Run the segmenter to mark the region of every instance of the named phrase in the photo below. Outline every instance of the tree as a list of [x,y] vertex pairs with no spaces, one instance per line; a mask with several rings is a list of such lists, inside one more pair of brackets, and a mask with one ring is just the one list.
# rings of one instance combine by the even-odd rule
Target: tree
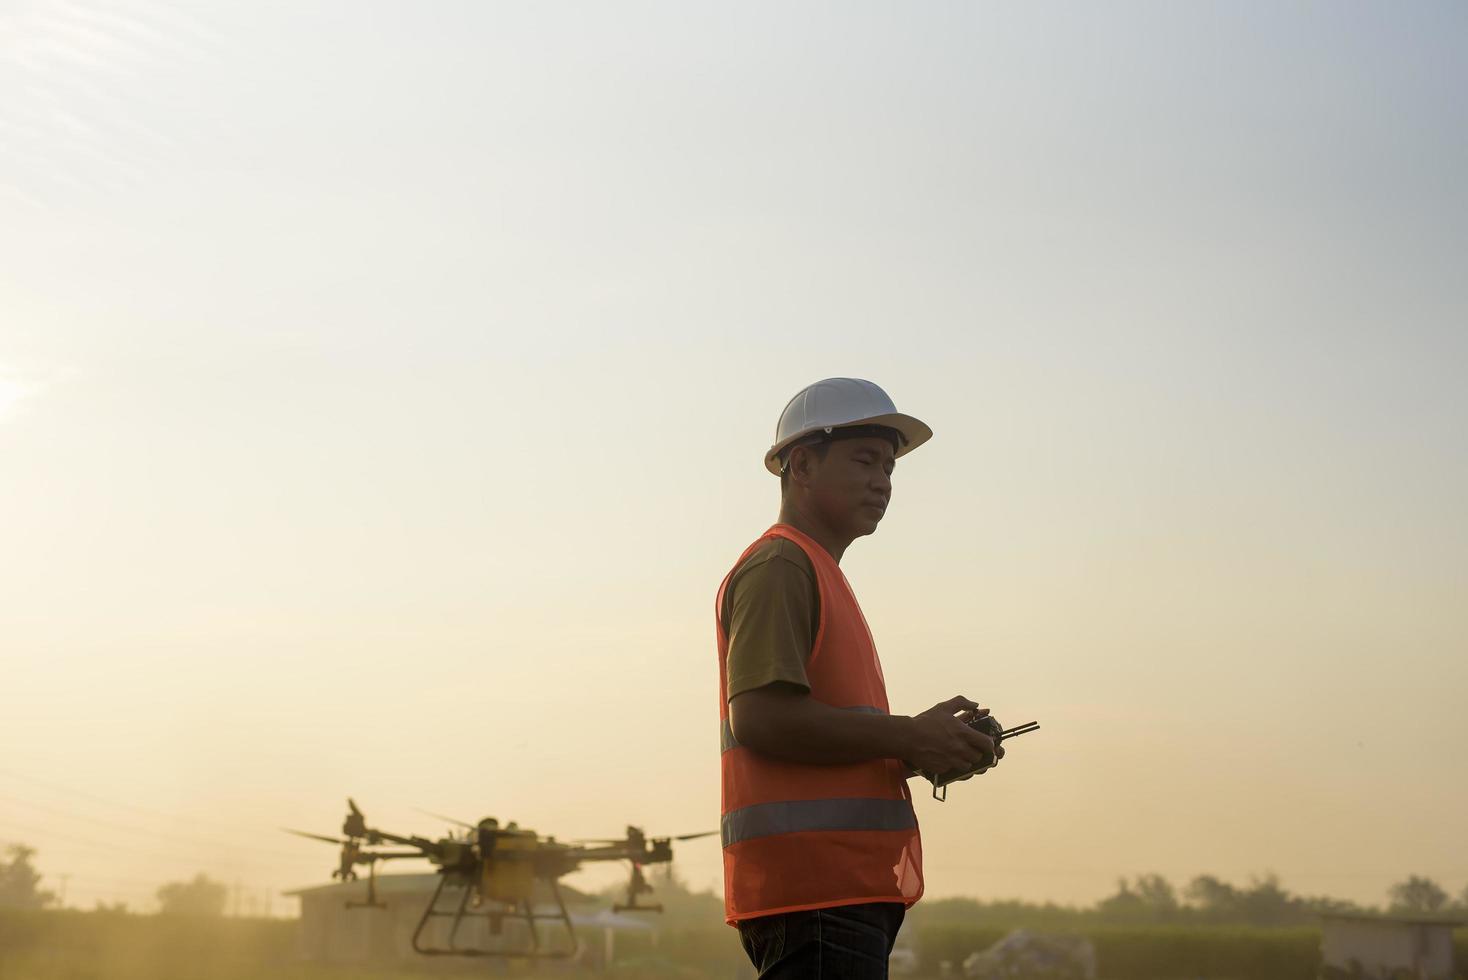
[[1134,919],[1139,917],[1142,909],[1141,899],[1131,888],[1127,877],[1118,877],[1116,893],[1098,902],[1095,911],[1109,918]]
[[41,908],[51,903],[55,899],[54,893],[38,889],[41,877],[30,862],[35,853],[34,849],[22,844],[15,844],[8,848],[9,861],[0,861],[0,907]]
[[1303,917],[1303,910],[1298,900],[1280,886],[1278,877],[1273,873],[1268,873],[1261,877],[1252,877],[1250,887],[1239,894],[1242,921],[1250,925],[1264,926],[1294,924]]
[[1097,903],[1096,910],[1104,916],[1116,920],[1137,920],[1154,921],[1174,917],[1179,907],[1174,887],[1163,876],[1156,874],[1138,875],[1133,885],[1124,877],[1118,879],[1117,893]]
[[160,906],[160,915],[223,916],[227,898],[227,886],[200,873],[190,882],[175,882],[164,885],[158,889],[157,896]]
[[1390,904],[1390,911],[1405,914],[1421,914],[1438,912],[1447,904],[1448,894],[1434,881],[1426,877],[1411,875],[1406,880],[1393,885],[1389,890]]
[[1167,879],[1158,874],[1146,874],[1137,876],[1135,884],[1136,893],[1146,908],[1158,917],[1169,917],[1177,912],[1179,905],[1175,889]]
[[1327,914],[1360,914],[1370,911],[1353,901],[1326,896],[1310,896],[1299,899],[1303,909],[1312,915]]
[[1203,917],[1209,921],[1266,926],[1282,926],[1308,922],[1310,910],[1325,899],[1303,899],[1286,891],[1274,873],[1252,877],[1248,887],[1239,888],[1210,875],[1197,876],[1187,887],[1187,896]]
[[1194,878],[1186,890],[1187,897],[1209,918],[1221,920],[1228,920],[1237,916],[1240,904],[1240,898],[1237,888],[1211,875],[1201,875]]

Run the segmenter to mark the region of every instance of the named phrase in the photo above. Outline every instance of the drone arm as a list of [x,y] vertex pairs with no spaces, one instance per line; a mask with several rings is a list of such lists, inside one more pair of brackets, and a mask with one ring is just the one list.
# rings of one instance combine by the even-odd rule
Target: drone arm
[[402,836],[374,829],[368,828],[366,832],[368,844],[378,844],[384,842],[395,844],[417,849],[418,853],[404,856],[419,856],[436,858],[441,854],[442,848],[438,842],[415,836]]

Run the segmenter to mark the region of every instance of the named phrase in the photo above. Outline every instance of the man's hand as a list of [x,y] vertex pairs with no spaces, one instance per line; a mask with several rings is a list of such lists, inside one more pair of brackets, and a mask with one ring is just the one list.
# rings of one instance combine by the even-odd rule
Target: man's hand
[[987,735],[970,728],[965,722],[989,714],[989,710],[962,696],[956,696],[913,717],[909,732],[909,745],[904,757],[914,769],[937,779],[953,778],[991,767],[1004,754],[1004,750]]

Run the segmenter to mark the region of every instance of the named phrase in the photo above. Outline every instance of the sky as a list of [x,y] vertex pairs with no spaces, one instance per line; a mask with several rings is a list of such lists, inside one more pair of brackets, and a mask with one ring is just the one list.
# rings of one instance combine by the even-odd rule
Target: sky
[[[823,376],[868,377],[936,433],[898,466],[888,516],[842,560],[878,641],[894,711],[911,714],[962,693],[1010,723],[1041,721],[997,770],[935,802],[918,790],[929,894],[1092,903],[1128,874],[1278,876],[1289,890],[1375,903],[1411,872],[1463,890],[1468,726],[1468,278],[1468,9],[1453,3],[1166,4],[210,4],[19,0],[0,11],[0,837],[34,846],[46,886],[81,908],[103,899],[149,909],[157,885],[205,871],[277,915],[294,908],[279,892],[326,881],[333,853],[278,828],[336,833],[349,795],[383,828],[433,835],[445,826],[415,810],[508,820],[565,838],[716,829],[719,809],[714,591],[740,551],[775,519],[779,490],[761,462],[788,397]],[[678,847],[677,872],[698,888],[719,884],[719,846],[706,839]]]

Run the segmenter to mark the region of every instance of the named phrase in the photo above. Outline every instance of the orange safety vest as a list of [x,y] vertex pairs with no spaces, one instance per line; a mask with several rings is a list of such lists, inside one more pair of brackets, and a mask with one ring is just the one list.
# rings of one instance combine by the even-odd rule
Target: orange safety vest
[[724,597],[734,572],[763,541],[780,536],[800,546],[811,560],[819,592],[820,620],[813,649],[806,665],[811,697],[831,706],[854,711],[889,713],[883,673],[872,636],[853,592],[835,560],[811,538],[789,525],[775,524],[746,550],[719,588],[716,603],[721,722],[722,834],[727,922],[794,911],[868,902],[916,903],[923,891],[920,836],[901,761],[875,758],[858,764],[812,765],[779,760],[739,745],[734,739],[728,716],[727,677],[728,638],[721,620]]

